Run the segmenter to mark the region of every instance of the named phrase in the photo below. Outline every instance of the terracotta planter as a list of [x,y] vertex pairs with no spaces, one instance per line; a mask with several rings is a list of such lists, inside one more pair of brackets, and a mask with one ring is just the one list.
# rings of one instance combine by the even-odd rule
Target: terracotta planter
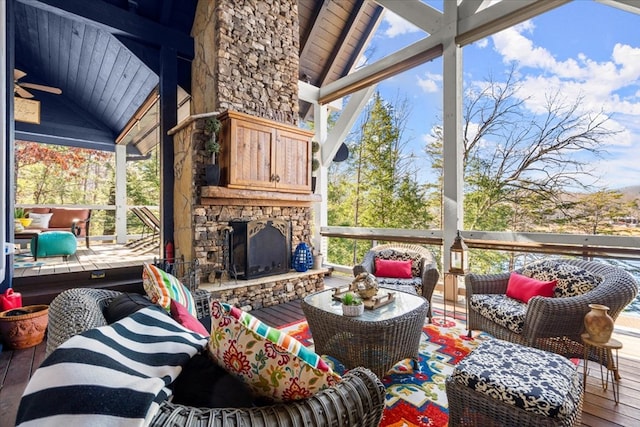
[[39,344],[43,341],[48,323],[48,305],[32,305],[0,312],[0,333],[4,342],[12,349],[25,349]]
[[591,340],[597,343],[605,343],[610,340],[614,327],[614,321],[608,314],[609,307],[599,304],[588,304],[591,311],[586,314],[584,318],[584,322],[585,328],[588,333]]

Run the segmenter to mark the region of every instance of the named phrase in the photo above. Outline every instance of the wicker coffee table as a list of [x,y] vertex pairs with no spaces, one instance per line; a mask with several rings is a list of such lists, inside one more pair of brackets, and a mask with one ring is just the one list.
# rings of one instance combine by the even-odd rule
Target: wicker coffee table
[[393,302],[373,310],[366,310],[363,315],[356,317],[343,316],[340,302],[332,299],[332,288],[304,297],[301,306],[306,316],[317,353],[334,357],[344,364],[348,370],[362,365],[374,372],[381,379],[395,363],[407,358],[411,358],[417,361],[420,339],[429,305],[428,301],[422,297],[395,290],[395,298]]

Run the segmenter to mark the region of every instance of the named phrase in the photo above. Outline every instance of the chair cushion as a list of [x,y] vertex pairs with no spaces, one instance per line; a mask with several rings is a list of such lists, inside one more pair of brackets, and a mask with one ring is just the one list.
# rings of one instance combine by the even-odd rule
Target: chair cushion
[[240,408],[251,407],[254,403],[251,396],[252,394],[245,384],[214,363],[206,354],[197,354],[189,360],[178,377],[170,386],[173,391],[173,403],[201,408]]
[[412,275],[415,277],[420,277],[421,273],[422,263],[422,255],[416,252],[408,251],[397,249],[387,248],[389,249],[384,249],[376,253],[375,259],[396,260],[411,260],[412,264]]
[[415,277],[410,279],[388,278],[382,278],[376,277],[377,281],[380,287],[398,290],[417,295],[421,293],[422,283],[420,277]]
[[512,272],[509,279],[507,287],[506,294],[508,297],[516,299],[527,304],[532,297],[536,296],[553,297],[557,282],[556,280],[548,281],[542,281],[519,274],[515,272]]
[[522,274],[526,276],[545,281],[557,280],[557,284],[554,293],[554,297],[569,297],[581,295],[594,289],[598,284],[602,282],[603,278],[579,267],[556,260],[541,260],[527,265],[522,270]]
[[156,305],[143,295],[132,293],[123,293],[123,294],[116,296],[110,303],[104,311],[104,315],[108,323],[111,324],[120,320],[132,314],[145,307]]
[[527,411],[548,417],[567,417],[579,409],[576,405],[572,394],[581,392],[580,378],[575,365],[568,359],[556,354],[496,339],[492,339],[481,344],[457,364],[452,375],[453,380],[474,390]]
[[224,303],[214,301],[211,306],[212,320],[211,337],[209,343],[209,350],[213,360],[248,385],[256,395],[265,397],[275,402],[283,402],[308,398],[319,391],[332,386],[339,382],[341,378],[314,352],[308,349],[298,341],[285,333],[264,324],[248,313]]
[[163,307],[169,312],[171,300],[174,300],[184,305],[192,316],[197,317],[195,302],[189,290],[174,276],[151,264],[145,263],[143,267],[143,286],[151,301],[158,304]]
[[412,260],[389,260],[378,258],[375,261],[375,274],[376,276],[392,278],[412,278]]
[[522,334],[527,308],[526,304],[502,294],[473,294],[469,300],[469,308],[479,313],[479,314],[508,329],[515,333]]
[[90,209],[81,209],[59,208],[52,208],[51,212],[53,215],[50,222],[49,226],[53,228],[69,228],[75,220],[86,220],[89,215]]

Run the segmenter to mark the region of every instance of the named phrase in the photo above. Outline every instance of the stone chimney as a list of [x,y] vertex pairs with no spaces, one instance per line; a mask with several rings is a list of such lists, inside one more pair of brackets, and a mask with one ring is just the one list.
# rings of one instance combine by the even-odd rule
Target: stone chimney
[[[225,233],[231,220],[258,220],[268,218],[279,218],[291,224],[291,242],[293,248],[298,242],[311,242],[312,203],[320,200],[318,195],[298,194],[288,197],[274,193],[266,197],[256,197],[255,192],[205,186],[204,169],[211,156],[204,151],[206,137],[204,131],[207,117],[230,110],[293,126],[298,125],[299,24],[297,0],[199,0],[192,30],[195,46],[195,57],[192,63],[191,117],[171,131],[174,137],[175,162],[174,213],[176,255],[184,255],[187,260],[199,259],[201,273],[198,282],[206,287],[212,284],[212,274],[224,266],[226,251]],[[220,290],[229,288],[232,294],[221,294],[216,296],[243,306],[260,307],[301,297],[305,294],[322,288],[322,274],[314,274],[305,281],[289,278],[284,282],[279,279],[273,287],[260,286],[260,292],[241,283],[236,286],[215,286]]]
[[296,126],[298,122],[298,103],[299,33],[297,0],[199,0],[192,31],[195,47],[195,57],[192,64],[192,114],[220,112],[228,109]]

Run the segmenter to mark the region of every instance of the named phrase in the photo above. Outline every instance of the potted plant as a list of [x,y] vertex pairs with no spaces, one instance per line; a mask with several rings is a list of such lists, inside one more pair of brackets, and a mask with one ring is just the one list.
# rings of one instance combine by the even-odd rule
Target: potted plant
[[218,140],[218,134],[221,128],[221,122],[215,117],[206,118],[205,127],[205,134],[208,137],[205,144],[205,150],[211,157],[211,163],[206,165],[205,172],[205,176],[207,185],[218,185],[220,178],[220,168],[217,162],[217,155],[220,151],[220,144]]
[[23,208],[17,207],[19,208],[15,208],[14,214],[14,218],[20,222],[23,227],[27,227],[32,223],[32,219],[28,217],[28,212]]
[[315,173],[320,167],[320,162],[316,156],[320,149],[320,144],[316,141],[312,141],[312,159],[311,163],[312,175],[312,180],[311,185],[312,189],[312,193],[315,193],[316,182],[316,178]]
[[355,293],[351,292],[347,292],[341,299],[342,305],[343,315],[353,317],[362,315],[364,312],[364,305],[361,298],[358,297]]

